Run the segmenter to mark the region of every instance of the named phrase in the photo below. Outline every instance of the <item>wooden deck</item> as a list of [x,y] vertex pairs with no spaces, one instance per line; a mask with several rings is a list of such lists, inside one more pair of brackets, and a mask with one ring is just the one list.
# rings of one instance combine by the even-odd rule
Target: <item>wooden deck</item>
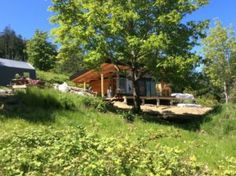
[[[156,105],[159,106],[160,104],[160,100],[168,100],[170,101],[170,105],[172,105],[174,100],[184,100],[182,99],[171,96],[149,96],[151,97],[147,96],[140,96],[141,102],[142,100],[142,105],[144,105],[146,100],[154,100],[156,101]],[[133,100],[134,97],[132,96],[123,96],[123,100],[125,101],[123,101],[126,105],[128,102],[128,100]]]
[[[153,115],[156,117],[158,117],[170,120],[191,120],[194,118],[203,117],[203,116],[213,110],[209,107],[183,107],[171,106],[161,105],[159,106],[147,104],[145,105],[141,105],[141,108],[143,112],[148,114]],[[123,102],[118,101],[114,101],[113,104],[113,106],[119,109],[126,110],[130,110],[132,109],[132,105],[128,105]]]

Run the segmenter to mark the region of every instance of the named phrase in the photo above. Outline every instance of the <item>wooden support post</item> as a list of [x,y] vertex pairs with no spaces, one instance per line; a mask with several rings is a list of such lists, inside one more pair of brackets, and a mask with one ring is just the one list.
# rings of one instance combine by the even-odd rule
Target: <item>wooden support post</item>
[[126,96],[123,96],[124,101],[123,101],[126,105],[127,103],[128,105],[127,98]]
[[160,104],[160,99],[156,99],[157,103],[157,106],[161,105]]
[[86,91],[86,82],[84,82],[84,91]]
[[120,93],[119,80],[119,73],[117,71],[116,76],[116,94],[119,94]]
[[146,99],[142,98],[142,105],[145,105],[145,100]]
[[101,76],[101,96],[104,97],[104,77],[102,73]]

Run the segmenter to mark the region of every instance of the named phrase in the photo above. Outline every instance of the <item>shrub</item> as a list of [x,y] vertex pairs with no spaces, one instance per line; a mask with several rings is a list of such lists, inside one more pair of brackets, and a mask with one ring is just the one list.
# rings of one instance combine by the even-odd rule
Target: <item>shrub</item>
[[205,96],[200,96],[196,98],[196,103],[201,105],[209,107],[213,107],[219,105],[219,102],[213,97],[215,96],[207,95],[203,95]]
[[89,96],[83,96],[85,97],[80,97],[81,99],[82,104],[86,106],[87,107],[91,107],[100,112],[106,112],[108,109],[108,104],[101,99],[101,98]]
[[122,115],[123,119],[124,119],[128,122],[134,122],[134,121],[136,117],[136,115],[131,111],[123,111]]
[[47,127],[40,129],[34,129],[30,128],[26,129],[20,133],[5,133],[0,135],[0,173],[3,175],[55,175],[59,174],[64,175],[138,175],[146,175],[204,175],[206,170],[202,166],[197,164],[194,159],[185,159],[181,157],[181,151],[175,148],[157,146],[154,152],[145,147],[147,142],[143,139],[142,139],[137,142],[131,142],[125,139],[106,138],[98,138],[97,136],[89,134],[81,127],[67,129],[62,131]]

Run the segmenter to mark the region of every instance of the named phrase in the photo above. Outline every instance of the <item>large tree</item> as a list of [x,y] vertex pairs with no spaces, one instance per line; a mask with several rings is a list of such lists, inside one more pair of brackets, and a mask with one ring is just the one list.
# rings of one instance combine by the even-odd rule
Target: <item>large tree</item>
[[22,40],[22,36],[16,34],[14,30],[13,31],[10,27],[6,27],[0,34],[0,57],[3,58],[11,59],[22,60],[24,61],[27,60],[27,56],[25,52],[26,44],[26,42],[23,38]]
[[215,26],[215,27],[210,30],[209,34],[203,41],[204,47],[203,49],[205,57],[205,65],[204,72],[209,79],[210,83],[214,87],[215,91],[219,91],[224,94],[226,104],[227,102],[228,104],[228,97],[229,89],[232,85],[236,75],[236,57],[235,59],[236,53],[236,38],[234,32],[232,28],[227,28],[223,27],[220,21],[216,21]]
[[46,71],[53,68],[56,60],[55,60],[57,53],[56,46],[50,42],[48,40],[48,36],[47,32],[43,32],[38,30],[35,33],[35,34],[32,39],[27,42],[27,52],[29,61],[38,69]]
[[132,72],[133,91],[134,101],[134,110],[140,111],[140,105],[138,87],[138,81],[144,74],[148,72],[164,80],[167,78],[177,82],[178,78],[182,78],[189,73],[197,59],[190,51],[194,46],[199,38],[203,36],[202,30],[207,25],[206,21],[202,22],[183,22],[183,18],[207,3],[207,0],[113,0],[52,0],[53,3],[51,9],[55,14],[51,21],[59,25],[52,32],[61,46],[59,57],[63,58],[70,57],[70,55],[79,56],[82,54],[85,65],[93,67],[98,66],[103,62],[109,59],[115,64],[121,63],[129,66]]

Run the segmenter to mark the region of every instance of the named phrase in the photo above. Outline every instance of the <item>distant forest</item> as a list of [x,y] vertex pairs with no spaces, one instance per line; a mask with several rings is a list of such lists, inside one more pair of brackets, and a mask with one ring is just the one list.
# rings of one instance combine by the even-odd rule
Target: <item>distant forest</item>
[[16,32],[12,29],[9,27],[5,27],[5,29],[4,30],[0,32],[0,58],[13,59],[22,61],[26,61],[27,60],[26,47],[26,39],[25,39],[20,35],[16,34]]

